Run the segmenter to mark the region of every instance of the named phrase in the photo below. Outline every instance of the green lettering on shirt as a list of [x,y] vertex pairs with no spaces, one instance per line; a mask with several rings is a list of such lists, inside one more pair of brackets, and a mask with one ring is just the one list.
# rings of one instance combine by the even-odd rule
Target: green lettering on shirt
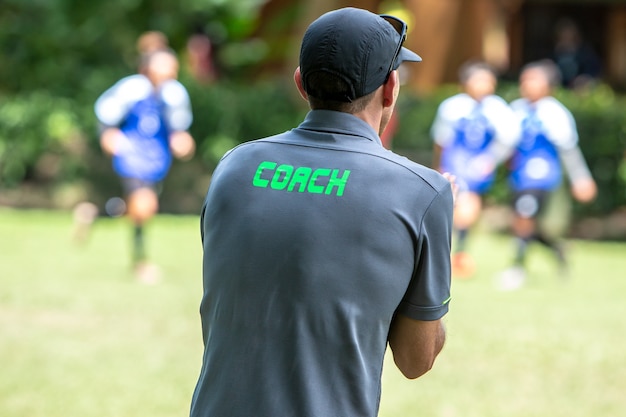
[[276,170],[274,175],[272,179],[271,186],[272,189],[281,190],[285,189],[289,183],[293,172],[293,167],[289,165],[280,165]]
[[264,188],[268,186],[269,180],[261,178],[264,170],[273,170],[277,164],[273,162],[265,161],[260,163],[253,179],[253,186],[258,187]]
[[325,194],[331,194],[333,187],[337,187],[337,191],[336,196],[342,196],[350,174],[350,170],[344,170],[342,177],[338,177],[339,170],[336,169],[332,171],[328,186],[326,188]]
[[325,187],[321,185],[317,185],[316,183],[319,177],[325,177],[330,176],[331,170],[322,168],[314,171],[308,184],[307,191],[314,194],[320,194],[324,193]]
[[325,168],[296,167],[285,164],[278,165],[278,163],[269,161],[262,161],[256,169],[252,182],[252,186],[260,188],[270,188],[274,190],[290,192],[317,194],[342,196],[347,185],[351,170],[344,170]]
[[298,167],[295,171],[289,184],[288,191],[293,191],[298,184],[299,186],[297,191],[301,193],[306,191],[305,190],[311,176],[312,169],[307,167]]

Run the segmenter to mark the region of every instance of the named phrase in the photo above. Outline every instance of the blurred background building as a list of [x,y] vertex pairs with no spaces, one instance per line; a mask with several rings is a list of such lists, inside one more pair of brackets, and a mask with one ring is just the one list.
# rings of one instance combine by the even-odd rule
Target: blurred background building
[[[354,6],[378,12],[396,14],[406,20],[411,31],[407,43],[425,59],[418,70],[410,75],[410,84],[417,92],[429,92],[442,83],[455,82],[457,68],[467,59],[484,59],[497,69],[502,77],[514,78],[525,63],[542,58],[561,59],[564,66],[571,72],[576,64],[592,78],[599,78],[622,91],[626,86],[626,1],[622,0],[406,0],[402,1],[386,0],[319,0],[314,2],[299,0],[270,0],[262,7],[259,33],[286,46],[285,39],[291,37],[297,40],[308,23],[323,12],[339,7]],[[572,49],[567,57],[557,51],[564,42]],[[293,59],[288,61],[289,68],[293,67]],[[301,18],[288,19],[295,15]]]

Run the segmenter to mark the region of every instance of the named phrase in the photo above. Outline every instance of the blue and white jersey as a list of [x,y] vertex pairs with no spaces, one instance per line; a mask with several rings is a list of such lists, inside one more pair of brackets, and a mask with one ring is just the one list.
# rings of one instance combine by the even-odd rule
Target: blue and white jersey
[[464,93],[453,96],[447,99],[439,106],[436,118],[431,129],[431,135],[436,144],[442,148],[440,167],[442,172],[449,172],[455,175],[460,186],[473,192],[482,193],[486,192],[492,184],[495,178],[495,159],[489,150],[494,140],[507,147],[513,147],[520,133],[510,107],[502,98],[493,95],[486,97],[479,102]]
[[113,167],[116,173],[122,177],[139,179],[151,182],[157,182],[163,180],[170,168],[172,157],[169,145],[170,132],[187,130],[192,122],[190,102],[186,89],[176,80],[165,81],[157,90],[144,75],[134,75],[122,79],[100,96],[95,105],[96,116],[103,125],[119,127],[126,139],[118,145],[117,153],[113,156]]
[[532,103],[525,99],[518,99],[510,104],[521,126],[522,134],[512,160],[510,182],[513,189],[519,191],[531,189],[546,190],[552,190],[558,187],[562,180],[562,169],[559,154],[563,151],[570,150],[578,146],[578,136],[575,122],[572,115],[559,101],[552,97],[546,97],[536,102]]

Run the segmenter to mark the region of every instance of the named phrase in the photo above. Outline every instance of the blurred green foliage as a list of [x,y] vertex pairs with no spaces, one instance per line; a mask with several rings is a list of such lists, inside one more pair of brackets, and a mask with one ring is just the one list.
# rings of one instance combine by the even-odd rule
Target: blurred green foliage
[[280,133],[297,125],[302,119],[306,111],[304,101],[295,95],[295,88],[291,79],[287,80],[264,80],[253,83],[246,83],[226,81],[214,84],[208,88],[190,82],[187,84],[194,110],[194,121],[190,131],[198,143],[198,154],[209,168],[213,168],[225,152],[242,142]]
[[37,90],[13,96],[0,96],[0,184],[16,185],[23,179],[31,176],[42,156],[47,155],[67,156],[64,164],[59,164],[54,173],[49,171],[48,167],[41,166],[40,172],[41,176],[56,175],[63,177],[70,177],[78,173],[78,160],[72,157],[80,157],[81,149],[79,138],[80,120],[76,103],[69,99],[52,95],[44,90]]
[[[4,0],[0,5],[0,150],[0,190],[15,189],[27,183],[41,184],[48,189],[78,182],[93,195],[112,193],[114,177],[98,146],[93,103],[102,92],[120,78],[135,72],[137,60],[136,39],[146,30],[159,30],[167,34],[171,46],[182,56],[181,82],[189,89],[195,118],[191,131],[199,146],[195,161],[209,174],[225,151],[242,142],[286,131],[299,123],[308,108],[297,95],[291,77],[276,72],[272,77],[261,77],[263,64],[270,69],[292,48],[287,38],[272,32],[297,16],[297,9],[282,10],[271,24],[266,22],[266,37],[259,37],[258,9],[264,0],[182,0],[175,2],[164,0],[96,0],[89,2],[77,0]],[[589,92],[558,91],[557,97],[573,112],[578,124],[581,146],[600,188],[599,198],[591,205],[574,207],[577,215],[603,215],[626,205],[626,98],[601,85]],[[428,166],[431,161],[432,143],[429,132],[438,104],[458,90],[455,85],[444,85],[428,96],[417,96],[405,87],[398,104],[399,126],[394,138],[394,148]],[[211,84],[199,84],[185,69],[184,53],[189,36],[198,32],[208,34],[215,46],[219,79]],[[507,201],[508,192],[505,181],[500,181],[489,196],[497,202]],[[517,85],[503,83],[499,93],[509,101],[517,97]]]
[[[189,35],[196,33],[206,33],[217,47],[228,44],[230,51],[219,64],[230,78],[236,78],[246,68],[262,59],[262,54],[252,55],[248,53],[251,48],[247,39],[256,28],[258,9],[264,0],[182,0],[175,2],[164,0],[96,0],[87,2],[79,0],[5,0],[0,3],[0,157],[0,187],[15,187],[24,181],[37,180],[70,181],[88,173],[94,152],[98,152],[93,103],[102,92],[120,78],[135,72],[137,61],[136,39],[147,30],[159,30],[167,35],[171,47],[181,54],[181,63]],[[62,163],[51,164],[51,155],[63,157]],[[229,55],[246,56],[245,60],[229,61]]]

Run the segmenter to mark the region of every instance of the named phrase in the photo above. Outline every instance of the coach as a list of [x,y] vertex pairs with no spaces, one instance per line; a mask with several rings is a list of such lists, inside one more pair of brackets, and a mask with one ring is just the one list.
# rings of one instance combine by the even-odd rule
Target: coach
[[308,100],[311,110],[299,127],[279,135],[242,144],[226,154],[215,171],[202,212],[201,229],[204,254],[203,267],[204,293],[200,309],[205,349],[202,368],[191,404],[191,417],[281,417],[377,416],[379,406],[383,361],[388,342],[396,364],[406,377],[415,379],[429,370],[444,344],[445,333],[441,318],[447,313],[450,296],[450,241],[453,198],[451,184],[440,174],[384,149],[379,137],[389,120],[399,94],[398,66],[405,61],[421,61],[420,57],[402,46],[406,36],[406,24],[397,18],[346,7],[323,15],[308,27],[301,45],[300,64],[293,77],[302,96]]

